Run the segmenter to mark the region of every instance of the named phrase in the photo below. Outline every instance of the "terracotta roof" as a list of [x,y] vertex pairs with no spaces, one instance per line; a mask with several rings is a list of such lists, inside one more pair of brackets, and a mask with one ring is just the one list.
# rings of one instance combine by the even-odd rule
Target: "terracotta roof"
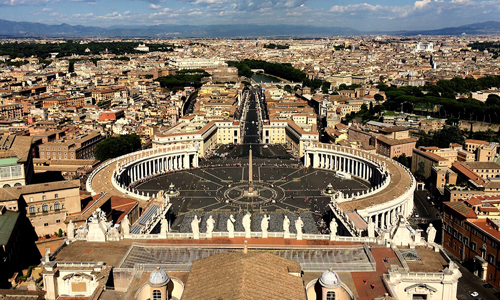
[[462,164],[471,169],[500,169],[500,164],[495,162],[464,162]]
[[475,144],[479,144],[488,145],[489,143],[489,142],[481,140],[467,139],[465,141],[466,144],[470,143]]
[[405,144],[412,143],[416,143],[418,139],[419,138],[414,138],[396,139],[388,138],[384,136],[379,136],[381,135],[377,136],[377,140],[380,142],[382,142],[391,146]]
[[250,252],[246,254],[239,252],[229,252],[211,256],[194,262],[186,284],[183,300],[216,299],[229,299],[233,300],[242,299],[288,299],[292,300],[306,299],[303,283],[301,278],[291,274],[288,272],[301,273],[300,264],[266,252]]
[[467,177],[479,185],[484,185],[485,183],[483,179],[477,174],[465,166],[461,164],[455,163],[457,164],[453,164],[452,167],[456,171]]
[[456,211],[462,215],[468,218],[477,218],[477,216],[471,207],[467,206],[463,201],[457,201],[453,202],[445,202],[444,205],[445,205]]

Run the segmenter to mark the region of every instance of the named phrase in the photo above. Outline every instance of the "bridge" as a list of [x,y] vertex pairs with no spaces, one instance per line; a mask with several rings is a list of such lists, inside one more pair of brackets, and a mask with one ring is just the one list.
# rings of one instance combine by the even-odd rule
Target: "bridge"
[[[269,83],[272,84],[281,89],[285,89],[293,90],[302,89],[304,83],[300,82],[281,81],[279,82],[273,82]],[[256,82],[256,81],[252,79],[252,85],[260,85],[268,82]]]
[[265,73],[265,70],[263,69],[251,69],[252,73],[260,74]]

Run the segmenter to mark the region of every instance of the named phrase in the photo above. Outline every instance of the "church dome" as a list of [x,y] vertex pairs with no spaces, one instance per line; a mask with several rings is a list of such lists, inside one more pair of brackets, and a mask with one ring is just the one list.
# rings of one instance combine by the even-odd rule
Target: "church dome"
[[165,270],[161,269],[158,267],[157,266],[156,270],[153,270],[150,275],[149,279],[149,283],[154,286],[162,286],[166,284],[170,281],[170,279]]
[[319,281],[320,282],[322,286],[329,288],[337,288],[341,283],[340,279],[337,273],[332,271],[331,269],[329,270],[324,272],[320,278]]

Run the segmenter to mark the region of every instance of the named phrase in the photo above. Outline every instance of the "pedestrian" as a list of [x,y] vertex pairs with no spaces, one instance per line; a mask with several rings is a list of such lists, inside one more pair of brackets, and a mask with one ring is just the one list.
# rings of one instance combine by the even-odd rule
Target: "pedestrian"
[[367,279],[363,279],[364,284],[366,285],[367,281]]
[[373,282],[371,285],[372,290],[373,288],[374,290],[375,285]]

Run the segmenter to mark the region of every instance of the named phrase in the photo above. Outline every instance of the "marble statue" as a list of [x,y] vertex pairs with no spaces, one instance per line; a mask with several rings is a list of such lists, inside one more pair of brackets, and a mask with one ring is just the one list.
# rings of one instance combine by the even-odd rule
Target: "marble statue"
[[227,229],[229,233],[229,238],[234,238],[234,227],[235,219],[233,215],[231,214],[227,221]]
[[130,222],[128,216],[129,215],[124,215],[126,216],[122,219],[121,224],[122,234],[129,234],[130,232]]
[[268,236],[268,230],[270,218],[270,216],[267,216],[265,213],[261,221],[262,238],[267,238]]
[[372,238],[375,237],[375,225],[370,216],[367,228],[368,233],[368,237]]
[[161,223],[160,235],[161,234],[166,234],[168,231],[168,220],[164,217],[166,216],[162,216]]
[[283,222],[284,238],[290,238],[290,233],[289,229],[290,225],[290,221],[288,217],[285,215]]
[[329,228],[330,226],[330,240],[334,240],[337,234],[338,229],[338,225],[335,219],[336,218],[333,218],[330,223]]
[[87,238],[88,233],[88,229],[86,227],[82,226],[81,226],[77,229],[76,234],[76,238],[78,239],[82,239],[82,240]]
[[215,221],[212,217],[211,215],[210,215],[206,222],[207,226],[206,232],[206,236],[207,238],[211,238],[212,237],[212,233],[215,225]]
[[201,221],[201,219],[198,219],[197,215],[195,215],[191,223],[191,227],[193,234],[193,238],[195,239],[199,239],[199,224]]
[[74,224],[71,219],[67,226],[67,236],[69,240],[73,240],[75,237],[75,228]]
[[246,238],[250,238],[251,236],[251,213],[249,212],[247,212],[244,217],[243,216],[242,222],[245,232],[245,236]]
[[295,225],[297,233],[297,240],[302,240],[302,236],[303,234],[302,229],[304,226],[303,220],[302,222],[300,215],[296,221],[295,220]]
[[430,223],[429,226],[426,231],[427,235],[427,242],[430,244],[434,243],[434,242],[436,235],[436,230],[432,223]]

